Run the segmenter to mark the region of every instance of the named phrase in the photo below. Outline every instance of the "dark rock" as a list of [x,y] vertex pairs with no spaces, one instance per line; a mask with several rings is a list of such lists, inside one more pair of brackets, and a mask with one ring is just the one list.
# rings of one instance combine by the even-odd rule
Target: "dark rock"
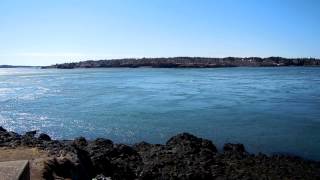
[[242,153],[246,152],[245,149],[244,145],[242,144],[236,144],[228,143],[223,146],[223,151],[226,152],[233,152]]
[[117,153],[113,155],[119,156],[118,155],[122,156],[126,155],[128,156],[137,154],[137,153],[132,147],[122,144],[117,144],[113,147],[117,150],[115,152]]
[[145,151],[149,150],[152,145],[148,143],[143,141],[144,142],[137,143],[132,146],[134,150],[135,149],[137,151]]
[[36,135],[37,131],[35,130],[33,131],[29,131],[24,134],[27,136],[34,137]]
[[113,174],[113,168],[110,162],[110,155],[113,154],[114,151],[113,142],[110,140],[102,138],[99,138],[93,141],[94,142],[89,143],[86,149],[88,151],[92,164],[94,171],[95,174],[100,174],[109,175],[109,176]]
[[179,134],[169,139],[165,145],[157,144],[151,144],[143,142],[130,146],[122,144],[114,144],[111,140],[100,138],[93,141],[88,141],[82,137],[78,138],[73,141],[63,140],[56,140],[46,141],[41,138],[36,138],[32,135],[26,135],[22,136],[13,132],[0,131],[0,146],[12,148],[21,146],[36,147],[43,150],[48,151],[52,158],[45,163],[45,168],[43,174],[44,179],[91,179],[96,177],[98,179],[123,179],[164,179],[183,179],[187,180],[196,179],[301,179],[320,179],[320,162],[308,161],[298,157],[286,155],[276,155],[270,156],[260,153],[256,155],[247,153],[242,144],[225,144],[223,153],[217,152],[216,148],[211,141],[186,133]]
[[87,174],[85,169],[83,169],[81,165],[74,162],[67,158],[65,158],[59,159],[55,158],[52,160],[50,160],[45,163],[43,174],[43,178],[49,180],[59,179],[63,179],[67,178],[68,179],[87,180],[91,179]]
[[10,131],[9,134],[11,137],[21,137],[21,135],[17,133]]
[[99,174],[103,173],[105,175],[112,175],[113,173],[113,168],[110,162],[110,158],[107,156],[107,152],[101,152],[95,151],[97,152],[91,152],[90,154],[90,158],[92,163],[93,169],[95,174]]
[[217,149],[214,144],[210,141],[205,139],[199,138],[191,134],[187,133],[181,133],[169,139],[166,144],[168,146],[170,146],[178,148],[179,150],[186,151],[199,151],[202,149],[208,149],[213,152],[217,152]]
[[89,177],[93,177],[97,174],[94,168],[93,164],[91,160],[90,155],[86,150],[82,149],[76,147],[76,152],[79,163],[79,167],[84,170],[85,173],[86,171],[86,176]]
[[142,160],[140,156],[137,151],[135,151],[132,147],[125,145],[122,144],[118,144],[114,146],[114,152],[110,154],[111,158],[110,161],[113,170],[112,179],[137,179],[142,165]]
[[211,179],[217,175],[214,174],[223,173],[223,167],[218,167],[219,163],[214,158],[217,152],[216,148],[211,141],[200,138],[197,137],[188,133],[182,133],[170,138],[166,145],[152,145],[144,142],[137,144],[133,146],[138,152],[142,158],[143,162],[142,170],[140,172],[140,178],[143,179]]
[[1,126],[0,127],[0,132],[6,132],[8,131]]
[[97,146],[104,146],[102,147],[109,146],[107,147],[113,146],[113,142],[111,140],[103,138],[97,138],[97,139],[93,141],[93,144]]
[[79,147],[83,147],[88,145],[88,144],[87,140],[83,137],[77,137],[79,138],[75,138],[74,142],[73,140],[73,145]]
[[41,133],[38,138],[40,140],[47,141],[51,141],[51,137],[48,135],[44,133]]
[[34,139],[34,135],[29,134],[29,135],[22,136],[21,140],[19,141],[22,143],[19,143],[23,146],[34,147],[38,144],[40,143],[35,137]]

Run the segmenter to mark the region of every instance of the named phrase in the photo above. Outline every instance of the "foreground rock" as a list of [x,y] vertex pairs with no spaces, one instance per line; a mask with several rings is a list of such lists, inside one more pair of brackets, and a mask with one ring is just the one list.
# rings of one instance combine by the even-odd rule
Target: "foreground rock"
[[73,141],[58,141],[52,140],[48,135],[42,134],[38,136],[34,132],[30,132],[25,135],[21,135],[7,131],[0,127],[0,146],[10,148],[34,147],[46,151],[50,156],[46,162],[42,175],[44,179],[94,179],[198,179],[320,179],[320,166],[319,162],[307,161],[297,157],[283,156],[267,156],[263,154],[254,155],[247,152],[242,144],[226,144],[223,148],[223,152],[218,152],[216,147],[211,141],[197,137],[187,133],[179,134],[169,139],[166,144],[151,144],[144,142],[139,143],[129,146],[122,144],[115,144],[111,140],[100,138],[92,141],[88,141],[83,137],[77,138]]

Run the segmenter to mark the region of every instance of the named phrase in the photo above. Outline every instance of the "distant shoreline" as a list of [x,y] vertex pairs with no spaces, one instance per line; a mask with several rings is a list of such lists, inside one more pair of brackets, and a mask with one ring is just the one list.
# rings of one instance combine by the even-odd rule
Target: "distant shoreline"
[[208,68],[231,67],[272,67],[295,66],[313,66],[320,67],[320,59],[312,58],[294,58],[272,57],[263,58],[257,57],[247,57],[243,58],[239,57],[212,58],[202,57],[170,57],[168,58],[141,58],[137,59],[131,58],[121,59],[99,60],[90,60],[71,63],[56,64],[49,66],[42,66],[41,69],[48,69],[52,68],[63,69],[88,68],[113,68],[120,67],[137,68],[141,67],[160,68]]
[[41,68],[41,66],[29,66],[15,65],[0,65],[0,68]]

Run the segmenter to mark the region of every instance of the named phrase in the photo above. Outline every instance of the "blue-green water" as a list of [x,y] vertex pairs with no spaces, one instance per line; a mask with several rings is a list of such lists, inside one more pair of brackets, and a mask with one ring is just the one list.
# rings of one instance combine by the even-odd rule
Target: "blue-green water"
[[102,137],[110,138],[115,141],[129,144],[143,140],[154,143],[163,143],[171,136],[184,131],[213,140],[220,148],[224,142],[239,142],[244,144],[250,152],[257,152],[261,151],[266,153],[285,152],[299,155],[308,158],[320,160],[320,68],[290,67],[281,68],[229,68],[207,69],[159,69],[145,68],[131,69],[127,68],[103,69],[48,70],[34,69],[0,69],[0,125],[10,130],[21,133],[33,129],[45,132],[56,138],[70,139],[81,135],[89,138]]

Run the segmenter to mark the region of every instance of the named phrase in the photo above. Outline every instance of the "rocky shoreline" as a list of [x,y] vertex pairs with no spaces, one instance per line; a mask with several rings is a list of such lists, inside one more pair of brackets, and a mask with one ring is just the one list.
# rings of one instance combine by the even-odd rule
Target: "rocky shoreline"
[[230,67],[267,67],[290,66],[320,66],[320,60],[313,58],[294,58],[272,57],[263,58],[259,57],[247,57],[243,58],[239,57],[212,58],[205,57],[171,57],[167,58],[141,58],[137,59],[133,58],[121,59],[99,60],[91,60],[72,63],[57,64],[55,65],[42,67],[43,69],[52,68],[64,69],[85,68],[110,68],[121,67],[136,68],[141,67],[164,68],[207,68]]
[[72,140],[53,140],[46,134],[39,134],[35,131],[30,131],[23,135],[8,131],[0,126],[0,147],[12,149],[24,147],[26,148],[30,147],[39,149],[48,152],[48,158],[44,163],[44,168],[42,172],[43,179],[133,179],[230,179],[320,179],[320,162],[305,160],[298,157],[279,155],[268,156],[260,153],[255,155],[246,152],[244,145],[227,143],[223,147],[223,151],[219,152],[216,147],[210,140],[202,139],[188,133],[182,133],[172,137],[164,144],[150,144],[145,142],[141,142],[130,146],[123,144],[117,144],[108,139],[100,138],[93,140],[86,140],[83,136]]

